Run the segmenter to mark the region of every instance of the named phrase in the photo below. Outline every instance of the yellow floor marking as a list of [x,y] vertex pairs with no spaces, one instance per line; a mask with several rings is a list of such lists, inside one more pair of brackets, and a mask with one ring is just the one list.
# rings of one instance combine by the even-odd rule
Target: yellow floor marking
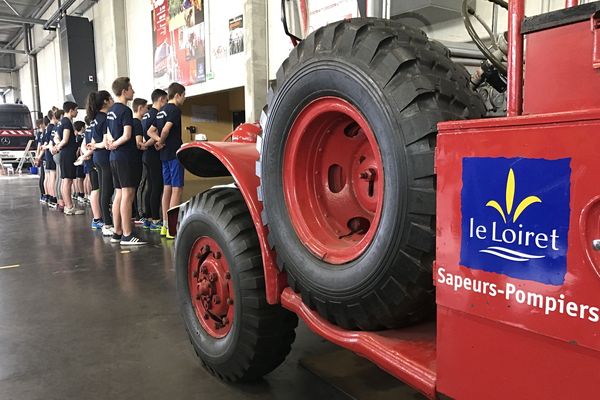
[[9,265],[0,267],[0,271],[2,269],[7,269],[20,267],[20,264],[17,264],[13,265]]
[[131,252],[129,250],[125,250],[120,252],[122,253],[120,254],[127,254]]

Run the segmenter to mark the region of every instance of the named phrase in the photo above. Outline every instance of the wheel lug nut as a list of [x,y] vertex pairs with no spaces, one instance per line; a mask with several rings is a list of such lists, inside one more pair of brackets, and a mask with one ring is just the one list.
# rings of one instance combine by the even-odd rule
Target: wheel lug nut
[[225,277],[227,280],[231,279],[231,275],[228,271],[225,275]]
[[206,245],[202,247],[201,252],[204,253],[210,252],[210,247],[207,245]]
[[209,281],[211,282],[215,282],[218,278],[217,274],[215,273],[210,273],[209,277]]
[[216,252],[215,254],[214,252],[214,258],[216,259],[220,259],[222,255],[221,254],[220,252]]
[[226,302],[227,302],[228,305],[232,305],[233,304],[233,300],[229,298],[228,298]]
[[229,322],[228,318],[227,317],[223,317],[222,319],[222,323],[223,325],[227,325]]

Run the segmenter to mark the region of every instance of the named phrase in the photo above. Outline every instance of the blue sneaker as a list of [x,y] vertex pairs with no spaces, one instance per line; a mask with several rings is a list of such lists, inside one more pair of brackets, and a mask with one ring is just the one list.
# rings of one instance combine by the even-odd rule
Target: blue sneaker
[[162,227],[163,227],[162,222],[152,222],[150,226],[150,230],[153,231],[161,231]]
[[146,229],[151,229],[152,223],[153,222],[149,219],[145,219],[143,224],[143,228]]
[[104,225],[105,224],[101,221],[95,222],[97,221],[92,220],[91,227],[94,230],[101,230]]

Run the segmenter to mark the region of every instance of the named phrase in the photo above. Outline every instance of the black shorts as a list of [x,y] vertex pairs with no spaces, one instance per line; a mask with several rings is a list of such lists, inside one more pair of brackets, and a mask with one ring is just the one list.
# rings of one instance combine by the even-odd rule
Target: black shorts
[[95,166],[90,169],[89,175],[92,189],[92,191],[97,190],[99,190],[100,186],[99,185],[99,180],[98,173]]
[[76,177],[81,179],[85,178],[84,168],[81,164],[81,166],[76,166]]
[[111,160],[110,163],[114,185],[115,189],[130,188],[137,188],[141,180],[142,164],[138,159],[134,160],[128,159],[126,160]]
[[56,169],[56,164],[50,151],[46,150],[45,157],[45,169],[47,170],[51,170],[55,171]]
[[65,149],[60,151],[60,163],[61,175],[63,179],[75,179],[77,176],[77,169],[74,163],[76,160],[76,152],[70,149]]

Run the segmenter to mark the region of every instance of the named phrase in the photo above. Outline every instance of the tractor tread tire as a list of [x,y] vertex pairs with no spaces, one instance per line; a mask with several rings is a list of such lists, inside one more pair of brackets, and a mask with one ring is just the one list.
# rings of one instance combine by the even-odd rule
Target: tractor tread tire
[[[227,382],[245,382],[258,380],[282,363],[290,351],[295,338],[295,331],[298,321],[297,316],[278,305],[267,304],[265,289],[265,281],[260,246],[253,222],[243,198],[238,189],[226,188],[218,188],[209,190],[192,198],[181,211],[175,252],[176,258],[177,290],[183,317],[190,340],[202,364],[210,373]],[[202,235],[211,237],[218,242],[226,256],[232,276],[235,291],[234,304],[236,308],[232,330],[225,338],[217,339],[208,336],[199,323],[189,301],[189,290],[187,286],[187,273],[189,252],[194,239]],[[231,334],[235,336],[219,355],[210,354],[213,345],[227,340]],[[198,222],[213,229],[207,232],[198,227]],[[215,232],[220,232],[220,238],[216,236]]]
[[[427,38],[425,33],[393,21],[368,18],[362,18],[336,22],[315,31],[292,50],[277,72],[277,78],[268,92],[268,105],[261,120],[265,122],[256,170],[261,182],[258,192],[264,206],[263,223],[269,227],[268,241],[277,254],[277,265],[287,272],[289,286],[301,296],[305,304],[333,323],[348,329],[374,330],[406,326],[431,317],[435,308],[435,295],[432,280],[432,264],[435,252],[436,181],[434,171],[434,158],[438,122],[481,117],[485,111],[482,100],[471,90],[469,72],[449,58],[449,51],[441,44]],[[296,265],[294,246],[302,245],[281,234],[283,215],[273,208],[273,187],[282,185],[274,177],[273,153],[279,151],[280,137],[288,133],[273,128],[276,113],[287,114],[290,121],[302,106],[285,99],[296,81],[325,64],[339,66],[348,70],[354,69],[386,102],[388,114],[393,116],[402,145],[405,159],[405,209],[398,222],[399,230],[392,234],[401,237],[396,244],[389,246],[382,258],[392,258],[388,266],[363,281],[355,283],[352,295],[335,293],[338,288],[327,288],[327,283],[309,279],[303,272],[306,265]]]

